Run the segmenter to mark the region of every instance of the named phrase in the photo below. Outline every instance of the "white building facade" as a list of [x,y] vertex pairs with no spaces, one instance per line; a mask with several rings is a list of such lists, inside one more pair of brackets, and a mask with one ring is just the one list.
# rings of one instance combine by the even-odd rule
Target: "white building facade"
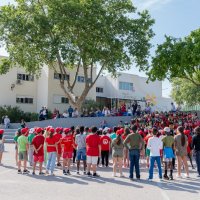
[[146,102],[151,104],[153,110],[162,111],[167,111],[171,109],[171,104],[172,100],[170,98],[166,98],[162,97],[162,83],[161,81],[149,82],[147,84],[147,78],[138,76],[136,75],[124,73],[119,73],[119,75],[115,78],[114,78],[110,75],[105,76],[101,76],[98,80],[96,84],[97,100],[100,103],[106,103],[107,105],[111,104],[112,106],[119,107],[121,103],[122,105],[124,102],[127,106],[131,106],[134,100],[137,100],[140,105],[144,108],[146,103]]
[[[44,106],[51,110],[58,109],[62,114],[69,106],[69,100],[65,96],[63,91],[60,86],[59,78],[60,74],[54,72],[54,70],[50,69],[45,65],[41,70],[41,74],[38,79],[34,76],[28,74],[21,67],[13,67],[6,75],[0,75],[0,106],[17,106],[26,112],[38,112]],[[144,103],[149,101],[154,104],[154,109],[161,111],[170,110],[170,104],[172,100],[167,98],[162,98],[162,82],[158,81],[147,83],[146,84],[147,78],[142,77],[135,75],[123,73],[120,73],[118,77],[114,79],[111,75],[104,76],[100,76],[96,83],[87,95],[86,99],[94,100],[102,103],[109,107],[118,106],[123,102],[130,106],[133,100],[139,100],[142,107],[144,107]],[[74,89],[75,97],[79,97],[84,88],[85,77],[80,69]],[[74,80],[76,70],[68,70],[68,74],[65,78],[70,80],[71,84]],[[93,71],[93,80],[96,76],[96,70]]]
[[[52,111],[55,109],[59,110],[62,114],[69,106],[69,101],[64,94],[64,93],[60,86],[59,76],[62,76],[46,66],[41,69],[41,75],[37,80],[36,76],[29,75],[24,69],[18,67],[14,67],[6,74],[0,76],[0,107],[5,105],[15,107],[13,106],[18,106],[25,112],[39,112],[43,106],[47,107],[48,109]],[[85,80],[84,77],[83,72],[80,68],[77,78],[76,83],[74,90],[75,97],[79,97],[84,88],[84,84]],[[87,99],[96,100],[96,89],[94,86],[87,95]],[[68,76],[64,78],[69,78],[70,82],[73,83],[76,71],[74,70],[67,70]],[[93,71],[93,77],[95,78],[96,74],[96,70]]]

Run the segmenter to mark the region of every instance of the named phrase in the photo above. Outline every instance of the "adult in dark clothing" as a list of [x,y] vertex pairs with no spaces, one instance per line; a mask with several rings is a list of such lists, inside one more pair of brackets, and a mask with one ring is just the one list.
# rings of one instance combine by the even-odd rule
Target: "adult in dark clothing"
[[68,109],[69,116],[71,119],[72,115],[73,111],[74,111],[72,107],[70,105]]
[[144,147],[144,142],[141,135],[137,132],[137,125],[133,125],[131,128],[133,132],[133,133],[128,135],[124,141],[124,145],[129,149],[130,169],[130,173],[129,178],[132,179],[133,179],[133,173],[135,167],[136,174],[136,178],[140,180],[139,158],[140,160],[140,149],[141,151]]
[[194,134],[192,141],[192,145],[191,145],[193,150],[196,162],[197,167],[198,177],[200,177],[200,126],[199,126],[197,127],[196,127],[194,131],[195,132],[195,136]]
[[134,104],[132,106],[132,111],[134,117],[138,106],[137,101],[134,101]]

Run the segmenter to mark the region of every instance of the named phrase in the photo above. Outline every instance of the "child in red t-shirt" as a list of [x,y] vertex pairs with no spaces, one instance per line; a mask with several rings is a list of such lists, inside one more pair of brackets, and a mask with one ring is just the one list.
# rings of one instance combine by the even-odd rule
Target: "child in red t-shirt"
[[60,142],[62,137],[62,133],[63,129],[61,127],[57,127],[55,131],[56,131],[56,132],[53,137],[54,137],[55,140],[57,144],[57,166],[61,166],[60,160],[61,154],[61,143]]
[[55,138],[53,136],[55,131],[54,128],[50,128],[49,131],[50,135],[45,139],[46,147],[47,145],[47,150],[48,158],[46,168],[46,175],[50,174],[49,173],[49,169],[51,171],[51,175],[54,175],[54,171],[56,160],[57,152],[57,148],[56,148],[57,146]]
[[103,134],[100,139],[101,149],[101,155],[102,165],[104,168],[104,164],[107,168],[109,163],[109,159],[110,145],[111,141],[110,137],[106,135],[107,133],[106,129],[104,132],[103,130]]
[[[63,159],[63,174],[66,175],[70,175],[70,163],[73,153],[74,144],[73,137],[71,129],[67,128],[64,129],[65,136],[61,139],[61,143]],[[66,169],[66,164],[67,166],[67,172]]]

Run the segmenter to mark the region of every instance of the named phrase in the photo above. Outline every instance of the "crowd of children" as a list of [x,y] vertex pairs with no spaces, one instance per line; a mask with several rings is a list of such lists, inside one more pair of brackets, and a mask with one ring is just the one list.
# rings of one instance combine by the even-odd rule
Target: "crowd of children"
[[[80,175],[81,160],[83,163],[83,174],[88,176],[99,177],[97,170],[97,166],[101,164],[102,167],[109,167],[109,157],[112,156],[113,170],[113,176],[116,177],[119,169],[119,176],[124,178],[123,167],[129,168],[129,178],[134,179],[134,169],[137,177],[135,178],[140,179],[140,160],[146,158],[146,166],[149,171],[149,182],[153,179],[153,172],[156,161],[160,179],[173,180],[173,172],[176,166],[175,164],[177,161],[177,177],[181,178],[182,165],[184,168],[186,178],[189,178],[189,172],[187,160],[189,159],[192,168],[195,169],[191,158],[195,157],[197,172],[197,176],[200,177],[200,121],[196,114],[187,113],[155,113],[144,115],[134,119],[129,123],[122,123],[116,127],[110,128],[106,127],[102,128],[93,127],[89,128],[85,126],[65,128],[49,126],[45,128],[37,127],[30,129],[26,127],[18,130],[14,139],[15,143],[15,157],[19,175],[30,173],[27,168],[27,161],[32,168],[32,175],[36,175],[37,164],[39,167],[39,175],[54,175],[55,167],[62,168],[63,175],[71,175],[70,168],[76,162],[77,169],[76,174]],[[0,129],[0,163],[1,165],[5,142],[3,135],[4,131]],[[163,164],[164,174],[162,171]],[[45,166],[45,171],[42,170]]]

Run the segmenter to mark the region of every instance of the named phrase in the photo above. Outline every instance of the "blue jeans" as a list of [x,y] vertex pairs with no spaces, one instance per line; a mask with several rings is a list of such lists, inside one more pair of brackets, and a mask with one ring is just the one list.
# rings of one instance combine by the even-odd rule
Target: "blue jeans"
[[137,149],[133,150],[129,150],[129,154],[130,166],[130,173],[129,178],[133,178],[133,175],[134,169],[135,167],[136,174],[136,178],[140,178],[140,173],[139,164],[140,154],[140,150],[136,150]]
[[200,176],[200,151],[196,151],[195,154],[195,158],[197,167],[197,171]]
[[161,160],[160,156],[151,156],[150,159],[150,164],[149,175],[149,179],[153,179],[153,172],[155,160],[157,163],[157,164],[159,172],[159,178],[162,178],[162,171],[161,164]]
[[80,161],[81,160],[86,161],[86,148],[82,148],[84,149],[78,149],[77,152],[77,160]]
[[46,169],[48,172],[50,169],[51,173],[53,173],[55,167],[56,159],[56,154],[57,156],[56,152],[49,152],[48,155]]

